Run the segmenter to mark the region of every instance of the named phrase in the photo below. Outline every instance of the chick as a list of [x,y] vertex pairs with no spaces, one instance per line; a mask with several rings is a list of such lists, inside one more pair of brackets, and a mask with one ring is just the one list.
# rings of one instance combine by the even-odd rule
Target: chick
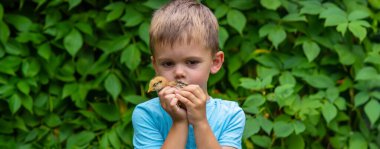
[[[154,91],[158,92],[164,88],[164,87],[169,86],[180,88],[181,88],[188,85],[188,84],[178,80],[174,81],[170,81],[170,82],[164,77],[160,76],[156,76],[150,81],[148,91],[147,91],[148,93]],[[186,108],[183,103],[179,102],[176,104],[181,108],[186,110]]]
[[176,87],[181,88],[185,86],[187,86],[187,84],[183,82],[178,80],[174,81],[170,81],[170,83],[165,77],[159,76],[157,76],[155,77],[151,80],[149,84],[148,93],[153,91],[157,91],[158,92],[165,87],[168,86]]

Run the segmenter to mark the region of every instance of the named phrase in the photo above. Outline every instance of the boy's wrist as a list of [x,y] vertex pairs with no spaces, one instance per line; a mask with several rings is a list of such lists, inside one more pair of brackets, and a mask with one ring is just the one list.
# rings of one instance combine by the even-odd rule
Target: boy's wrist
[[207,120],[205,121],[200,121],[196,123],[192,124],[195,130],[196,129],[204,129],[209,127],[209,124]]

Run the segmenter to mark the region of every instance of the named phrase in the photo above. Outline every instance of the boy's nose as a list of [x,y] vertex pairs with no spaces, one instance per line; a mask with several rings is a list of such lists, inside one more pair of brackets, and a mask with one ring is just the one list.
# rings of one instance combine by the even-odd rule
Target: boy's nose
[[175,77],[176,80],[181,79],[185,77],[185,71],[183,67],[181,66],[177,66],[174,71]]

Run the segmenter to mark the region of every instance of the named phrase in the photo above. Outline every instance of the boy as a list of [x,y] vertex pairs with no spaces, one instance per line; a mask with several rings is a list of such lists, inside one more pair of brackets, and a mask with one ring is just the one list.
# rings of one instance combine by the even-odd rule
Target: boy
[[[245,122],[245,114],[236,102],[226,101],[219,99],[215,99],[209,96],[207,90],[207,83],[210,73],[214,74],[218,72],[224,61],[224,53],[218,50],[218,24],[216,19],[212,12],[205,6],[193,0],[173,0],[168,4],[155,12],[152,19],[150,30],[150,43],[152,55],[152,61],[156,74],[164,77],[171,81],[181,81],[190,84],[181,88],[167,86],[158,92],[158,97],[137,105],[133,113],[132,119],[134,130],[133,144],[136,149],[163,148],[203,148],[207,149],[228,148],[241,148],[241,138],[243,133]],[[178,102],[185,106],[182,108],[178,106]]]

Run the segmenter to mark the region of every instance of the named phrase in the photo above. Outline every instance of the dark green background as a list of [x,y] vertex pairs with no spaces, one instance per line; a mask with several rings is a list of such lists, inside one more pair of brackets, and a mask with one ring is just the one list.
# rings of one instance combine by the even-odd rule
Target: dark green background
[[[214,12],[220,23],[220,47],[225,52],[226,60],[223,69],[209,79],[209,91],[212,96],[239,102],[247,114],[246,128],[243,137],[243,148],[348,148],[356,149],[367,148],[376,149],[380,147],[380,72],[379,0],[236,0],[201,0]],[[146,93],[147,83],[155,75],[150,62],[148,30],[152,12],[166,2],[161,0],[0,0],[0,148],[132,148],[132,133],[131,116],[134,106],[157,95]]]

